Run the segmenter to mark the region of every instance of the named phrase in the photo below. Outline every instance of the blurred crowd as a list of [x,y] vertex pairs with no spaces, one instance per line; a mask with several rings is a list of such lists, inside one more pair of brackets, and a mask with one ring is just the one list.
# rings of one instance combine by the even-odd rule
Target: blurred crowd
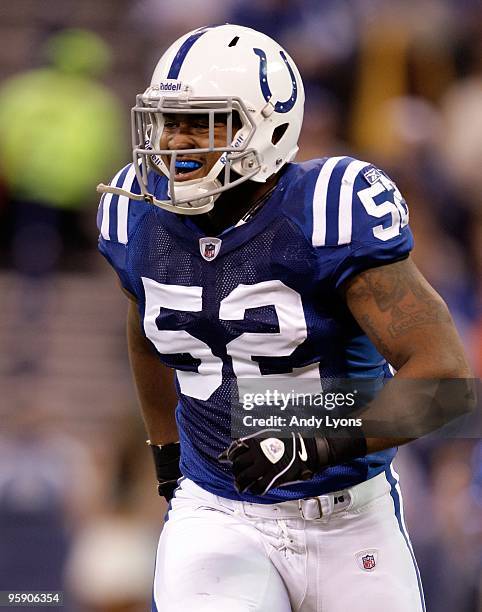
[[[116,19],[99,18],[97,4],[70,0],[59,15],[56,2],[43,2],[41,20],[34,4],[21,0],[23,18],[6,16],[0,33],[14,45],[28,29],[33,37],[16,68],[0,59],[0,302],[4,316],[0,324],[0,589],[65,589],[66,609],[73,612],[136,612],[146,609],[153,571],[153,556],[165,506],[154,494],[154,474],[128,376],[123,337],[124,303],[95,248],[96,185],[129,159],[129,106],[147,83],[157,58],[178,35],[205,24],[228,22],[249,26],[271,35],[289,50],[304,77],[308,100],[298,159],[346,153],[376,163],[392,176],[408,202],[416,244],[413,256],[416,263],[449,305],[477,376],[482,370],[482,320],[480,306],[482,259],[482,5],[476,0],[259,0],[255,4],[239,0],[186,0],[179,2],[106,0],[100,13],[110,6]],[[397,462],[405,495],[405,515],[420,565],[429,612],[482,612],[482,441],[474,439],[421,440],[400,450]]]

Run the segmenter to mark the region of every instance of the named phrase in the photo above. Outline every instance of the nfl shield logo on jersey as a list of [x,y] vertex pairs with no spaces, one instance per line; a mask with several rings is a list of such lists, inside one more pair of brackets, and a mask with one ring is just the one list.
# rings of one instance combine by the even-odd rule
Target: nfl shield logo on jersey
[[356,556],[360,568],[366,571],[370,571],[374,570],[377,564],[377,551],[373,549],[374,550],[368,550],[357,553]]
[[370,185],[372,185],[377,182],[380,178],[381,175],[379,170],[373,166],[363,172],[364,177]]
[[221,239],[213,237],[204,237],[199,239],[200,251],[203,258],[208,261],[215,259],[218,254],[221,247],[222,241]]

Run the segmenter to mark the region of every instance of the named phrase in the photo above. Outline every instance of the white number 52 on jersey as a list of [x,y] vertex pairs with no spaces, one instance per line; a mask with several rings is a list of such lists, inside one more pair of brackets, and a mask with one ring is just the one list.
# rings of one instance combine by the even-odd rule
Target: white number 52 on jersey
[[[270,280],[250,285],[240,284],[220,302],[219,319],[228,321],[243,320],[247,309],[268,306],[274,306],[278,319],[279,333],[263,333],[245,332],[229,342],[226,347],[227,354],[231,357],[234,374],[239,378],[256,378],[262,375],[258,363],[252,359],[253,356],[288,357],[307,337],[306,322],[300,295],[279,280]],[[148,278],[142,277],[146,299],[144,330],[160,354],[186,353],[201,361],[197,372],[176,371],[182,393],[196,399],[207,400],[222,384],[222,359],[214,354],[208,344],[184,330],[159,330],[156,321],[162,307],[185,312],[201,312],[203,287],[162,284]],[[282,375],[288,377],[319,379],[319,365],[315,363]]]

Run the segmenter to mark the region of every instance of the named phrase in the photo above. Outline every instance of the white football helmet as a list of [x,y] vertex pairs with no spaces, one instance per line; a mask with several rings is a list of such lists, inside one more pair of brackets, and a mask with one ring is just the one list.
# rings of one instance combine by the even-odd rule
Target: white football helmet
[[[212,209],[219,194],[247,180],[264,182],[285,164],[294,158],[298,150],[297,143],[302,123],[304,103],[304,88],[298,69],[286,51],[268,36],[246,27],[227,24],[197,29],[183,36],[171,45],[158,62],[149,87],[136,98],[136,105],[132,110],[132,133],[134,166],[141,189],[141,195],[129,193],[115,187],[99,186],[99,190],[128,195],[137,199],[144,199],[162,208],[182,214],[202,214]],[[160,149],[159,145],[164,126],[165,113],[206,114],[209,118],[209,147],[204,149]],[[180,181],[174,181],[177,156],[219,152],[220,158],[204,178]],[[158,200],[148,189],[148,173],[151,169],[169,178],[169,200]],[[215,116],[218,112],[227,118],[227,137],[225,146],[214,147],[214,130]],[[237,113],[242,126],[233,135],[233,113]],[[170,159],[168,166],[161,157]],[[237,175],[234,179],[231,170]]]

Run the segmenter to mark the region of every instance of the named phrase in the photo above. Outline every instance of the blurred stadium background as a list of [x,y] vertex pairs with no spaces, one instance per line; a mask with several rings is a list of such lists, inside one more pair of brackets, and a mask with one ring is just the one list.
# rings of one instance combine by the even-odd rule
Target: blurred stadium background
[[[416,242],[414,260],[448,303],[478,376],[482,367],[480,298],[482,215],[482,6],[478,0],[214,0],[171,2],[152,0],[17,0],[0,5],[0,446],[0,590],[65,589],[65,609],[74,612],[138,612],[148,610],[155,547],[165,508],[154,492],[154,475],[129,375],[124,336],[125,301],[109,268],[96,253],[96,183],[108,179],[117,164],[129,161],[129,110],[137,93],[145,89],[158,56],[179,35],[203,24],[227,22],[252,26],[276,38],[289,49],[304,76],[307,92],[306,116],[299,159],[344,153],[377,163],[391,174],[409,203]],[[420,565],[430,612],[480,612],[482,608],[482,446],[479,439],[422,441],[401,449],[397,463],[405,493],[406,518]]]

